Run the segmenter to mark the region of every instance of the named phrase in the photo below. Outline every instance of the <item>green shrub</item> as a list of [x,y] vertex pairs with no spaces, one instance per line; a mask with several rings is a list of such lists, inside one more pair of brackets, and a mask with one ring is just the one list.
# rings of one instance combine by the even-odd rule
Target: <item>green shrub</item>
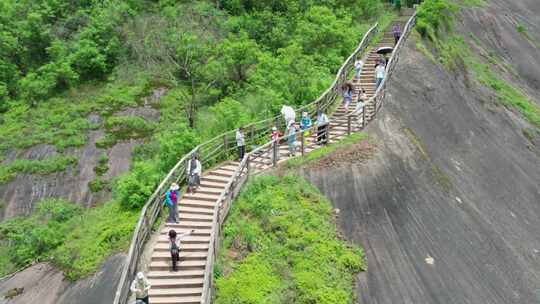
[[439,35],[439,30],[452,27],[453,22],[453,16],[458,10],[458,6],[446,0],[424,0],[417,10],[417,23],[416,30],[424,37],[428,37],[433,39]]
[[330,203],[315,189],[299,176],[287,175],[283,177],[267,176],[257,177],[249,183],[233,206],[223,229],[223,242],[215,272],[216,280],[216,304],[239,303],[323,303],[332,304],[352,302],[352,285],[354,274],[365,268],[362,250],[358,248],[352,248],[337,239],[335,225],[332,218]]
[[108,182],[98,177],[88,183],[88,186],[91,192],[96,193],[106,189],[108,189]]
[[65,223],[74,217],[81,214],[82,210],[79,206],[60,200],[51,199],[53,200],[45,200],[39,203],[36,208],[36,212],[30,217],[11,219],[0,223],[0,239],[8,245],[10,249],[8,254],[11,262],[17,266],[24,266],[31,262],[46,259],[48,253],[60,245],[64,241],[68,228]]
[[124,211],[118,203],[111,203],[88,210],[84,210],[78,205],[61,200],[51,199],[39,202],[36,207],[36,211],[30,216],[6,220],[0,224],[0,242],[2,246],[0,250],[0,273],[5,274],[34,261],[50,261],[64,271],[68,279],[74,280],[89,274],[97,269],[103,260],[111,254],[126,247],[129,241],[139,212]]
[[108,163],[109,159],[107,155],[106,154],[102,154],[99,159],[98,161],[98,165],[94,168],[94,171],[98,177],[101,176],[102,176],[109,170]]
[[161,176],[159,170],[156,170],[156,165],[152,162],[146,161],[148,162],[136,162],[133,166],[130,172],[120,176],[114,188],[114,195],[120,203],[123,208],[130,209],[138,209],[142,207],[153,192]]

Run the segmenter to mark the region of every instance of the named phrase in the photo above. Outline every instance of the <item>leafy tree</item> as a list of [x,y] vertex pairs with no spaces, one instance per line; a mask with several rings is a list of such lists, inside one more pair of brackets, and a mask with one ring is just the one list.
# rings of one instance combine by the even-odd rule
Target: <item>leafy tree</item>
[[254,40],[249,39],[246,33],[242,32],[237,37],[233,36],[230,36],[222,42],[221,46],[222,52],[220,55],[226,66],[231,79],[236,82],[242,82],[246,80],[249,69],[257,63],[257,59],[259,52],[259,47]]

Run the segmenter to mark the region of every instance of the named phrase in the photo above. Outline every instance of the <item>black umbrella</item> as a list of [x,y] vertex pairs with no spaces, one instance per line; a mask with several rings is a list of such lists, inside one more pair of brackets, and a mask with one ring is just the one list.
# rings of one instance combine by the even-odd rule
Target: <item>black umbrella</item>
[[387,54],[392,52],[393,50],[393,48],[391,47],[382,47],[377,50],[378,55],[379,54]]

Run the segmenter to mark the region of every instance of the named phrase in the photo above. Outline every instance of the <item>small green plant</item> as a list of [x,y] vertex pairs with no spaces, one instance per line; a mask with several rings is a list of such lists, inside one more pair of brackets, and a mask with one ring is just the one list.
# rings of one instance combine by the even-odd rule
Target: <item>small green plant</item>
[[96,193],[108,188],[108,182],[98,177],[97,178],[93,180],[88,183],[88,186],[91,192]]
[[106,154],[102,154],[99,159],[98,162],[98,164],[95,168],[94,166],[94,171],[98,177],[102,176],[109,170],[108,163],[109,159],[107,155]]

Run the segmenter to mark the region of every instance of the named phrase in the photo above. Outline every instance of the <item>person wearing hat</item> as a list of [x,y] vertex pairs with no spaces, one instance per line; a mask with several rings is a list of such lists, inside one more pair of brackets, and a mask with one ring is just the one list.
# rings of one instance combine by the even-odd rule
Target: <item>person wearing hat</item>
[[167,221],[169,223],[178,223],[178,200],[180,195],[179,191],[179,187],[177,183],[172,183],[169,190],[167,191],[165,196],[166,198],[165,203],[168,207],[169,211],[169,215]]
[[271,141],[276,142],[278,142],[280,137],[283,135],[278,131],[277,127],[274,126],[273,128],[272,126]]
[[142,272],[138,272],[130,287],[131,292],[135,293],[137,303],[142,302],[146,304],[149,304],[149,301],[148,292],[151,287],[151,283],[147,280]]

